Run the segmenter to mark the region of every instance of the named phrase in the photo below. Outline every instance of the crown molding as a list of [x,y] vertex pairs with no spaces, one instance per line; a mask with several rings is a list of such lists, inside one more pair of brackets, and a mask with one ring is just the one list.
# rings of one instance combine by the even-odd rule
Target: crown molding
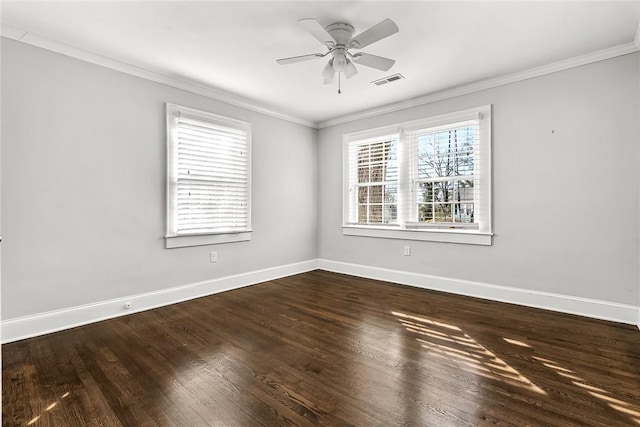
[[15,40],[20,41],[23,36],[27,34],[27,32],[19,28],[11,26],[4,24],[0,24],[0,35],[3,37]]
[[96,54],[50,39],[36,35],[12,26],[0,24],[0,36],[18,41],[90,63],[179,89],[232,105],[280,119],[317,129],[317,123],[295,116],[284,113],[256,104],[255,102],[237,95],[222,91],[218,89],[175,77],[154,72]]
[[625,44],[556,62],[522,71],[494,78],[479,81],[395,103],[319,122],[317,128],[323,128],[402,110],[451,98],[513,83],[549,74],[640,51],[640,37],[637,32],[635,42]]
[[402,110],[521,81],[640,51],[640,22],[637,28],[633,42],[628,43],[526,70],[498,77],[483,80],[390,104],[318,122],[311,121],[306,119],[277,111],[264,106],[257,105],[254,101],[215,88],[179,78],[154,72],[121,62],[43,37],[28,32],[19,28],[0,23],[0,36],[18,41],[121,72],[169,86],[242,108],[280,119],[317,129],[328,127]]

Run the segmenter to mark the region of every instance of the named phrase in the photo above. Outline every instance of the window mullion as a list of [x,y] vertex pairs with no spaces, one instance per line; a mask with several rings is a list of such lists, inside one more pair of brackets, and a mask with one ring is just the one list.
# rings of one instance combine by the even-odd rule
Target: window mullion
[[457,154],[457,144],[458,140],[457,129],[453,131],[453,148],[452,152],[453,164],[452,177],[455,178],[451,181],[452,187],[452,200],[450,208],[451,214],[451,219],[453,223],[456,223],[455,212],[456,184],[457,180],[456,178],[458,173]]
[[411,140],[411,134],[401,129],[399,136],[398,151],[398,200],[397,207],[398,211],[397,218],[399,224],[401,228],[405,228],[407,222],[412,221],[412,216],[411,201],[413,193],[411,186],[413,181],[412,172],[413,168],[413,144]]

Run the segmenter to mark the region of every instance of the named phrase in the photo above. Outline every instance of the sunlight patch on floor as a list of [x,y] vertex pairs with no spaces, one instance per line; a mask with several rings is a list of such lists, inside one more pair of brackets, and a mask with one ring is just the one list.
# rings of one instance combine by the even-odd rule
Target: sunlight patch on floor
[[[49,411],[57,406],[58,403],[63,399],[69,396],[70,392],[66,392],[56,401],[52,403],[45,408],[45,412]],[[38,421],[41,417],[42,413],[41,414],[34,417],[25,425],[29,426],[32,425]]]
[[511,344],[523,347],[526,347],[531,348],[531,346],[521,341],[504,337],[503,336],[503,340]]
[[416,339],[423,347],[429,349],[429,354],[435,357],[456,363],[462,370],[482,376],[525,388],[540,394],[546,394],[546,392],[532,382],[469,335],[456,326],[418,316],[392,311],[392,314],[398,318],[407,331],[419,335]]
[[572,383],[582,388],[584,388],[593,391],[603,393],[610,393],[600,388],[596,387],[586,384],[582,383],[578,381],[572,381]]
[[582,378],[579,377],[575,375],[564,372],[555,372],[559,375],[573,380],[582,381]]
[[558,375],[575,380],[571,382],[575,385],[585,389],[592,396],[604,401],[609,407],[632,417],[632,419],[635,423],[640,424],[640,408],[627,402],[615,398],[607,395],[609,392],[601,388],[586,384],[586,380],[576,375],[574,371],[560,366],[557,362],[547,359],[535,356],[532,358],[540,362],[547,367],[555,370]]

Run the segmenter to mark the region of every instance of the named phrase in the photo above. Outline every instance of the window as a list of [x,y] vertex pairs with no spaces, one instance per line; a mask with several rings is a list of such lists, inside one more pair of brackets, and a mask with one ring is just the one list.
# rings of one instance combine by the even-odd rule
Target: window
[[369,140],[359,141],[349,146],[349,156],[354,159],[351,165],[350,173],[352,184],[353,221],[359,224],[388,224],[397,222],[397,201],[398,179],[397,149],[398,141],[397,135],[389,135]]
[[167,103],[167,225],[166,244],[168,248],[250,240],[251,223],[250,206],[250,163],[251,125],[245,122]]
[[479,224],[474,214],[474,207],[478,205],[477,178],[474,167],[476,162],[475,155],[479,149],[479,119],[473,119],[447,125],[417,130],[409,133],[412,151],[411,155],[412,169],[411,178],[415,195],[415,204],[411,206],[416,212],[412,213],[412,218],[417,218],[416,226],[429,225],[454,229],[461,228],[478,229]]
[[384,128],[344,135],[344,234],[353,235],[491,245],[491,105],[453,113]]

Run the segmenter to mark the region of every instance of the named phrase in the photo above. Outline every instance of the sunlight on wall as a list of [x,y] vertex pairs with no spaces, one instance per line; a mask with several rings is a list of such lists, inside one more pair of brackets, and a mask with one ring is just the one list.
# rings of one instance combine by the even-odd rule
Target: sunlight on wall
[[532,382],[456,326],[420,317],[397,312],[392,312],[405,327],[407,331],[424,336],[416,338],[424,348],[427,348],[432,356],[454,362],[463,370],[488,378],[525,388],[540,394],[546,394],[546,392]]

